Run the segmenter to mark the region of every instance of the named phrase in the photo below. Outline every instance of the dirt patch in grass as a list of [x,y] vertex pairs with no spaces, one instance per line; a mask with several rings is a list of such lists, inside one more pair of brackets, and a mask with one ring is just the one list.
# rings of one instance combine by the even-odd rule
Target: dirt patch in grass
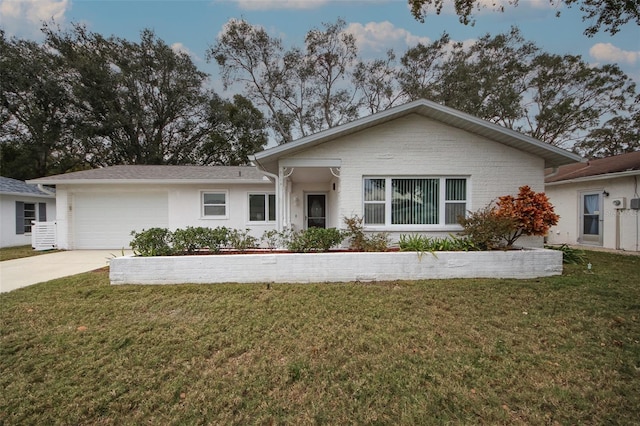
[[640,419],[640,289],[637,283],[640,258],[589,252],[590,271],[581,265],[569,265],[562,276],[531,280],[453,280],[303,285],[237,285],[109,286],[108,273],[102,270],[54,281],[0,295],[0,423],[9,424],[141,424],[313,424],[317,423],[438,424],[630,424]]

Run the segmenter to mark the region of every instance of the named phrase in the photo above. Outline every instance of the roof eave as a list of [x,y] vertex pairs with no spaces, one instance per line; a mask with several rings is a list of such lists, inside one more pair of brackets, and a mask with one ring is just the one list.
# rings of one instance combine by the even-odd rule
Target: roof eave
[[155,185],[206,184],[268,184],[272,183],[267,178],[261,179],[173,179],[93,179],[89,178],[83,179],[52,179],[42,178],[35,181],[27,181],[27,183],[38,183],[48,185],[97,185],[132,184]]
[[640,170],[632,170],[628,171],[611,173],[608,173],[569,179],[556,181],[545,183],[545,186],[554,186],[564,184],[585,182],[598,180],[618,178],[623,177],[636,175],[640,176]]
[[257,161],[268,162],[277,160],[282,154],[295,152],[327,141],[363,130],[412,113],[416,113],[472,133],[475,133],[504,144],[538,156],[545,160],[545,167],[555,167],[585,160],[578,155],[523,134],[457,110],[429,101],[422,99],[365,117],[343,125],[339,126],[281,145],[256,153],[251,160]]
[[1,195],[19,196],[24,197],[45,198],[55,199],[55,194],[37,194],[25,192],[0,192],[0,196]]

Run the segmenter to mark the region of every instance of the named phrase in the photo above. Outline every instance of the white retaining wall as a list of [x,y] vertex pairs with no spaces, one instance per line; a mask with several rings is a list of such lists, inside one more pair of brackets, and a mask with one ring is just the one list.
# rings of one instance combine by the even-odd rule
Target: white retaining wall
[[169,284],[192,283],[263,283],[267,282],[288,283],[371,281],[458,278],[532,278],[562,274],[562,251],[542,249],[527,249],[523,250],[480,252],[438,252],[434,255],[429,253],[403,252],[349,253],[344,252],[308,254],[290,253],[211,255],[163,257],[138,257],[128,256],[112,259],[110,263],[110,284]]

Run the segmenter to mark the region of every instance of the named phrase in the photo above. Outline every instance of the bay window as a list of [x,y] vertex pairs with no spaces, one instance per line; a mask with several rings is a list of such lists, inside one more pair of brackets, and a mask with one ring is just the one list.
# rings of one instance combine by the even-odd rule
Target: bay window
[[364,218],[364,224],[371,226],[385,226],[389,227],[414,226],[425,228],[449,225],[457,225],[458,217],[464,216],[467,209],[467,178],[463,177],[366,177],[363,182]]

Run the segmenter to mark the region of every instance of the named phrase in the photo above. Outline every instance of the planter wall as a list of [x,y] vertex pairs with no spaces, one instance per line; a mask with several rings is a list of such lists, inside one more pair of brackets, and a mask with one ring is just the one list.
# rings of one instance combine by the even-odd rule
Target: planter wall
[[533,278],[562,274],[562,251],[542,249],[527,249],[525,250],[478,252],[437,252],[435,256],[429,253],[401,252],[361,253],[332,253],[300,254],[296,253],[182,256],[172,257],[140,257],[128,256],[112,259],[110,263],[110,279],[112,284],[169,284],[192,283],[263,283],[267,282],[288,283],[370,281],[460,278]]

